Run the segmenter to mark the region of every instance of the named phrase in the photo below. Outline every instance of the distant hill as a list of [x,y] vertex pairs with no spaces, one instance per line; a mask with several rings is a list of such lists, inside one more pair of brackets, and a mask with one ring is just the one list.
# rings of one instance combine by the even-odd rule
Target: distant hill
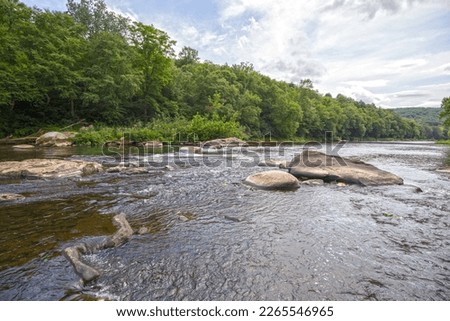
[[443,124],[443,120],[439,119],[439,115],[441,111],[441,108],[436,108],[414,107],[410,107],[406,108],[400,108],[390,109],[402,117],[414,119],[418,122],[432,126],[439,126]]

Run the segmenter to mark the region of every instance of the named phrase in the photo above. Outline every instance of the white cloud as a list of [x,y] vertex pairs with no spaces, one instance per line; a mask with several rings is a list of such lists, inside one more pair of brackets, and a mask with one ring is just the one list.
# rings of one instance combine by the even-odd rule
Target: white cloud
[[[171,0],[167,6],[155,0],[142,11],[147,2],[142,0],[130,1],[106,0],[113,9],[166,31],[178,42],[176,50],[186,45],[197,49],[201,58],[218,63],[230,63],[251,62],[258,71],[281,80],[296,82],[305,78],[312,79],[317,89],[324,93],[330,92],[334,95],[341,93],[385,106],[434,105],[450,92],[446,86],[447,93],[439,86],[450,82],[450,46],[449,42],[450,0],[330,0],[318,1],[296,0],[219,0],[204,15],[201,2],[184,0],[180,5]],[[203,12],[194,16],[193,12]],[[55,0],[42,0],[51,3]]]
[[229,0],[224,3],[221,13],[222,24],[235,26],[241,24],[235,44],[230,34],[226,44],[234,54],[228,56],[234,61],[252,61],[258,70],[279,79],[296,82],[303,78],[311,78],[322,92],[343,93],[354,98],[376,103],[385,106],[433,104],[443,98],[437,96],[443,93],[432,86],[424,92],[417,87],[426,82],[433,82],[435,77],[450,74],[450,67],[447,63],[450,56],[449,48],[440,50],[436,45],[437,39],[448,39],[448,29],[433,25],[444,11],[450,16],[450,1],[390,0],[337,0],[320,2],[287,0],[270,1],[242,0]]

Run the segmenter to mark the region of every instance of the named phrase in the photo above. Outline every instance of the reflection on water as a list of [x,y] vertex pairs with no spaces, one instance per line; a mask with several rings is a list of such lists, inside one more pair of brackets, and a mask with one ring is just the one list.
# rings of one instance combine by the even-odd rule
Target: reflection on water
[[[26,193],[26,200],[0,204],[0,300],[89,300],[99,298],[125,300],[450,300],[449,243],[450,179],[447,174],[434,172],[449,155],[448,147],[434,145],[380,144],[349,144],[340,151],[341,156],[356,157],[402,176],[405,180],[405,186],[373,187],[303,186],[295,192],[275,192],[255,190],[240,183],[248,174],[268,169],[252,165],[241,167],[225,162],[215,167],[199,164],[170,171],[154,170],[147,174],[129,175],[118,173],[55,181],[26,181],[0,185],[0,192]],[[125,212],[134,230],[144,226],[150,231],[145,235],[135,235],[123,246],[86,256],[86,261],[103,272],[98,280],[81,287],[70,265],[59,253],[65,247],[101,235],[112,234],[111,216],[120,212]],[[105,161],[97,152],[82,151],[83,158]],[[289,161],[299,147],[288,147],[281,158]],[[236,160],[245,160],[245,156],[235,155]],[[1,156],[13,158],[18,156],[10,154]],[[416,187],[420,187],[424,193],[418,193]]]
[[88,235],[101,235],[110,234],[115,231],[109,215],[99,215],[97,206],[98,201],[102,196],[85,194],[63,199],[49,200],[27,204],[25,209],[22,204],[4,205],[1,209],[0,234],[0,270],[10,267],[21,265],[35,258],[44,258],[48,259],[58,254],[60,244]]

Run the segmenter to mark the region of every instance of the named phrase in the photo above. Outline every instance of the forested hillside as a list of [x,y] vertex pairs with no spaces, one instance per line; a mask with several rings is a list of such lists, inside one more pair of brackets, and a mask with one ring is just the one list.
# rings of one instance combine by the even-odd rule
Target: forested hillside
[[423,130],[423,134],[425,138],[441,139],[448,139],[448,128],[444,124],[444,120],[440,116],[443,112],[443,108],[435,108],[413,107],[407,108],[400,108],[392,109],[393,111],[402,117],[415,120],[417,122],[422,125]]
[[218,65],[208,61],[202,62],[195,49],[185,47],[178,53],[173,52],[175,43],[167,33],[152,26],[129,20],[110,11],[102,0],[67,1],[67,12],[52,12],[29,7],[15,0],[0,0],[0,124],[0,136],[29,134],[48,125],[64,126],[82,120],[87,124],[102,126],[139,126],[149,128],[148,136],[165,136],[157,127],[162,124],[167,128],[174,124],[169,136],[178,133],[188,136],[195,132],[201,133],[201,138],[230,135],[258,138],[268,134],[277,138],[322,138],[325,131],[333,131],[336,137],[344,139],[390,138],[417,139],[425,136],[423,126],[412,119],[401,118],[397,113],[339,95],[335,98],[317,92],[309,79],[296,84],[277,81],[257,72],[250,63],[231,65]]
[[406,108],[399,108],[391,109],[396,113],[402,117],[416,120],[416,121],[432,126],[443,125],[443,121],[439,116],[442,111],[440,108],[436,108],[414,107],[410,107]]

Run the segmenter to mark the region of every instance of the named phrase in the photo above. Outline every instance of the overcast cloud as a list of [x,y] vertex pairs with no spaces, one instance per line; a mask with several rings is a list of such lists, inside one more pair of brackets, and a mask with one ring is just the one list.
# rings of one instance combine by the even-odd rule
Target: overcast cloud
[[[278,79],[296,83],[305,78],[311,78],[319,92],[336,95],[340,93],[385,107],[412,106],[439,106],[442,98],[450,95],[450,0],[339,0],[317,1],[283,0],[235,0],[213,1],[200,0],[132,1],[107,0],[108,5],[116,11],[167,31],[172,38],[176,40],[178,49],[185,45],[198,49],[200,58],[218,63],[230,63],[250,62],[261,72]],[[65,1],[48,0],[44,1],[26,0],[27,4],[59,10],[63,10]]]

